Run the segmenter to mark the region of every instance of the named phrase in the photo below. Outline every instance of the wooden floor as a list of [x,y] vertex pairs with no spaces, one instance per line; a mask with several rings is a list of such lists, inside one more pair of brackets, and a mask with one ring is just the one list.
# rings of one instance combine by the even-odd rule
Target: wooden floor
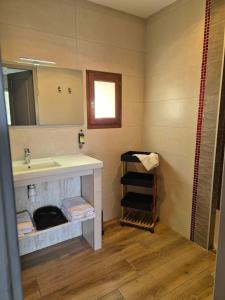
[[117,220],[106,224],[103,246],[102,250],[94,252],[82,238],[76,239],[26,256],[22,258],[23,273],[24,299],[61,300],[70,300],[74,299],[83,300],[95,299],[104,300],[142,300],[146,299],[181,300],[212,299],[213,282],[215,259],[215,254],[206,251],[172,231],[163,225],[158,224],[155,234],[129,227],[121,227]]

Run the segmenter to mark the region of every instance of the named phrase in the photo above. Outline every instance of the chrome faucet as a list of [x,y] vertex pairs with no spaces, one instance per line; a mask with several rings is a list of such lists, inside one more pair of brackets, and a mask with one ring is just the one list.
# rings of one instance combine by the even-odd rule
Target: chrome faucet
[[25,148],[24,151],[24,156],[25,164],[29,165],[31,161],[31,153],[29,148]]

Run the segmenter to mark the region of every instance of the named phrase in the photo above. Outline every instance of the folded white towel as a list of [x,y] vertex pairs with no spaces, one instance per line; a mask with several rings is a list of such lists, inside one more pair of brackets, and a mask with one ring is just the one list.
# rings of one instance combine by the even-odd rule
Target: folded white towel
[[81,197],[73,197],[75,198],[66,199],[62,201],[62,206],[67,209],[71,209],[75,211],[80,211],[88,209],[93,210],[93,207]]
[[62,211],[69,221],[74,221],[82,219],[87,219],[91,218],[91,219],[95,217],[95,215],[94,208],[87,202],[81,197],[74,197],[76,198],[72,198],[63,200],[62,205]]
[[90,205],[87,203],[88,204],[83,204],[69,208],[68,207],[68,212],[69,210],[72,214],[76,214],[79,215],[81,213],[92,211],[94,211],[94,208]]
[[19,236],[21,234],[26,234],[32,232],[34,228],[32,222],[27,222],[25,223],[17,224],[17,228]]
[[71,212],[64,210],[62,207],[62,210],[67,219],[71,222],[74,221],[86,220],[95,218],[95,212],[91,211],[93,212],[88,212],[78,215],[74,215],[70,213]]
[[22,211],[24,212],[17,213],[17,226],[18,234],[21,235],[29,233],[33,231],[34,229],[33,222],[32,224],[31,218],[28,212],[29,211]]
[[146,154],[134,154],[134,156],[136,156],[140,161],[143,165],[147,171],[149,171],[159,166],[159,158],[158,154],[154,153],[152,153],[148,155]]

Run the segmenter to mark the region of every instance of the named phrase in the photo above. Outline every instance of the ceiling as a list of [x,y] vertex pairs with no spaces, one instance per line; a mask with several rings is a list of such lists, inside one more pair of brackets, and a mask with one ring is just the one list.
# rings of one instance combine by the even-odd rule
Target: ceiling
[[176,1],[177,0],[89,0],[89,1],[105,6],[124,12],[144,18],[146,18],[165,7]]

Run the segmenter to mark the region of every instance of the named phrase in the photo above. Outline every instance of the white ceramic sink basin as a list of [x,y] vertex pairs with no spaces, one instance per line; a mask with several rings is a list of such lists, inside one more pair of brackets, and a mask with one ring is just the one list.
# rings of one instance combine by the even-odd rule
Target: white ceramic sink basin
[[23,187],[31,184],[35,184],[43,182],[47,182],[53,180],[58,180],[61,178],[71,178],[75,176],[81,176],[90,175],[94,173],[93,169],[103,168],[103,163],[96,159],[83,154],[77,154],[73,155],[59,156],[40,158],[31,159],[31,163],[29,167],[24,160],[13,161],[12,164],[13,171],[13,175],[15,187],[23,186]]
[[34,163],[32,165],[32,161],[30,165],[25,164],[21,165],[13,166],[13,171],[14,173],[25,172],[29,171],[45,169],[50,168],[58,167],[62,166],[58,163],[54,161],[49,161],[51,162]]

